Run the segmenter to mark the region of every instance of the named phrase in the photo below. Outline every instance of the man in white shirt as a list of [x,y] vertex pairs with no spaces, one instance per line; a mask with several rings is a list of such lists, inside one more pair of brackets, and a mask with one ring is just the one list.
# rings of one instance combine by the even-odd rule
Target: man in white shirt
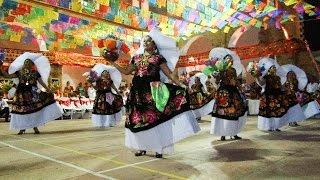
[[0,117],[4,117],[6,122],[9,122],[9,107],[7,103],[3,98],[3,94],[1,92],[0,94]]
[[88,95],[90,99],[94,99],[96,96],[96,91],[91,85],[88,89]]

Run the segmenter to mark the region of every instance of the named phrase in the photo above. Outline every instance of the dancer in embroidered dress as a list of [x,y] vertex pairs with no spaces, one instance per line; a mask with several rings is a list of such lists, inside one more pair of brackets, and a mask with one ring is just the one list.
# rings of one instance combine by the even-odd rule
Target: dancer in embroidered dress
[[[303,70],[296,66],[291,64],[286,64],[288,65],[284,65],[280,66],[287,72],[287,80],[284,85],[288,91],[290,91],[293,97],[290,97],[292,100],[295,96],[302,109],[302,110],[304,114],[304,119],[307,119],[319,113],[320,113],[319,109],[320,107],[317,101],[315,101],[311,94],[309,92],[305,91],[306,86],[307,88],[308,79],[306,74]],[[297,126],[299,121],[291,121],[290,120],[289,125],[293,126]],[[292,112],[296,114],[300,111],[295,110],[297,111]]]
[[196,74],[190,78],[189,87],[190,87],[189,91],[190,97],[190,105],[196,118],[200,121],[201,117],[207,115],[212,112],[212,110],[214,103],[213,96],[207,92],[207,88],[205,84],[208,78],[206,74],[200,73]]
[[[178,60],[179,52],[176,46],[176,42],[172,39],[162,34],[159,29],[154,28],[150,31],[148,35],[143,38],[141,45],[127,68],[122,68],[114,62],[109,62],[124,74],[129,74],[135,72],[126,106],[127,116],[125,134],[125,145],[130,148],[140,150],[134,154],[138,156],[144,155],[148,151],[156,152],[156,158],[162,158],[162,153],[173,153],[173,144],[179,141],[198,132],[200,129],[195,118],[190,110],[190,106],[188,94],[186,90],[186,86],[177,80],[172,73]],[[168,82],[168,78],[179,86],[172,85],[164,82]]]
[[245,101],[241,96],[239,90],[237,86],[237,78],[241,73],[243,69],[240,59],[235,53],[227,49],[223,48],[215,48],[211,50],[211,51],[209,56],[213,59],[218,58],[220,61],[229,62],[233,65],[227,69],[219,70],[218,73],[214,76],[216,76],[216,80],[219,87],[215,95],[216,101],[213,108],[212,114],[211,129],[210,133],[217,136],[221,136],[222,141],[226,140],[226,136],[230,136],[235,139],[243,139],[237,135],[245,124],[246,120],[246,115],[248,107]]
[[[17,87],[13,98],[11,116],[10,128],[20,130],[18,135],[24,134],[26,129],[33,128],[35,133],[38,134],[40,133],[37,127],[41,126],[50,121],[62,116],[62,111],[59,107],[54,99],[54,95],[53,94],[47,85],[50,72],[50,65],[48,59],[44,56],[40,54],[26,52],[20,56],[11,64],[9,68],[8,73],[2,69],[2,61],[0,65],[1,71],[4,76],[8,78],[16,78],[12,80],[17,84]],[[47,92],[41,92],[36,83],[39,83]]]
[[[94,127],[111,127],[117,125],[121,121],[122,115],[123,100],[118,90],[121,82],[121,74],[116,68],[102,64],[96,64],[90,72],[83,74],[88,77],[88,81],[91,83],[93,88],[96,89],[96,95],[93,107],[92,118],[92,122]],[[114,90],[117,94],[111,91]]]
[[260,69],[263,69],[262,73],[260,77],[256,77],[257,83],[263,88],[263,92],[260,99],[258,121],[258,129],[263,130],[274,131],[282,131],[278,128],[280,128],[288,123],[288,114],[290,107],[289,101],[286,96],[285,91],[282,90],[282,85],[280,77],[284,77],[284,74],[277,62],[270,58],[264,57],[259,62],[259,67],[264,67]]
[[216,90],[216,86],[214,84],[211,79],[213,78],[211,77],[213,76],[209,75],[207,81],[205,83],[207,90],[208,99],[209,98],[214,98]]
[[[320,107],[319,103],[315,100],[312,94],[314,92],[309,92],[304,89],[308,89],[308,78],[306,74],[303,70],[296,66],[291,64],[287,64],[282,66],[281,66],[287,73],[287,85],[295,94],[299,103],[302,108],[305,118],[306,119],[307,119],[319,113],[320,113],[319,107],[320,109]],[[297,122],[292,122],[294,123],[288,123],[291,125],[298,126]],[[293,113],[297,113],[296,111]]]

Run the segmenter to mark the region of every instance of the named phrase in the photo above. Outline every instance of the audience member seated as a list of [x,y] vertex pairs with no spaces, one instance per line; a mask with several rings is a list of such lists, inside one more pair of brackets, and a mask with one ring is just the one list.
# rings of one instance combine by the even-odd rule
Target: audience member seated
[[7,102],[5,102],[7,101],[3,99],[3,94],[4,93],[0,92],[0,117],[6,118],[4,119],[6,120],[4,121],[9,122],[9,107]]
[[83,86],[82,87],[82,82],[80,82],[77,87],[76,90],[79,96],[81,97],[85,97],[85,90]]
[[73,93],[74,89],[72,85],[71,87],[69,80],[68,82],[67,80],[66,85],[64,89],[63,94],[65,97],[71,97]]
[[93,100],[95,99],[96,95],[96,90],[92,87],[90,86],[88,89],[88,97]]
[[90,87],[92,85],[87,82],[86,81],[84,85],[84,89],[85,97],[89,98],[87,97],[89,97],[88,94],[88,90]]

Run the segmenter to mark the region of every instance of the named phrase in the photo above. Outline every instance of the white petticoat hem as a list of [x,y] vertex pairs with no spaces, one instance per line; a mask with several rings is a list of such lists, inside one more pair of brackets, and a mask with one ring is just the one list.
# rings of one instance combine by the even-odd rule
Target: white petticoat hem
[[259,130],[265,130],[263,131],[272,130],[278,129],[287,124],[288,124],[288,121],[286,121],[280,117],[279,118],[277,117],[265,118],[267,117],[258,116],[258,120],[257,127]]
[[247,112],[246,112],[244,116],[239,117],[239,119],[237,120],[230,120],[214,117],[212,117],[211,122],[211,127],[210,134],[212,134],[218,136],[234,136],[238,134],[244,126],[246,124]]
[[93,127],[111,127],[115,126],[119,124],[122,118],[123,112],[121,109],[119,112],[111,115],[106,115],[92,114],[92,121]]
[[202,118],[200,117],[205,116],[212,112],[215,101],[215,99],[213,99],[205,105],[200,108],[193,110],[192,111],[195,117],[198,118]]
[[261,116],[258,116],[258,122],[257,126],[259,130],[265,130],[265,131],[269,130],[273,130],[278,129],[292,122],[299,122],[304,120],[305,118],[305,116],[301,107],[299,104],[297,104],[289,109],[286,114],[285,114],[281,117],[271,117],[269,118]]
[[308,103],[303,106],[302,107],[306,120],[307,119],[315,115],[320,113],[320,106],[318,102],[314,100],[315,101],[312,101]]
[[11,113],[10,129],[20,130],[24,129],[28,129],[41,126],[48,122],[56,119],[62,116],[63,113],[57,103],[53,103],[53,104],[47,106],[36,112],[28,114],[19,114]]
[[285,122],[286,120],[288,123],[295,122],[300,122],[306,119],[304,113],[304,112],[300,105],[298,104],[294,105],[296,106],[291,107],[288,111],[284,116],[284,118],[286,118]]
[[177,142],[194,134],[200,131],[200,128],[195,117],[194,116],[191,111],[187,111],[180,114],[165,122],[158,125],[157,126],[147,130],[134,133],[129,130],[131,129],[125,128],[125,143],[126,147],[138,150],[143,150],[155,152],[163,154],[169,154],[174,152],[173,144]]

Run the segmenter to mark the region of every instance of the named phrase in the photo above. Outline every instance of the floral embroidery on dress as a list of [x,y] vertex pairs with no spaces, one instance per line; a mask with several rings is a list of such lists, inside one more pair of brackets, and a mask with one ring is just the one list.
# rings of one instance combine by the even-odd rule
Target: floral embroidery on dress
[[162,112],[157,109],[155,100],[153,98],[151,91],[151,85],[157,86],[153,83],[160,83],[160,65],[166,62],[162,55],[155,54],[150,56],[146,56],[140,55],[134,56],[131,62],[136,68],[135,75],[132,82],[133,84],[130,91],[127,101],[126,108],[129,119],[129,123],[125,125],[133,132],[137,132],[145,130],[153,127],[166,121],[170,119],[174,116],[185,111],[190,110],[189,103],[189,99],[188,95],[186,91],[180,87],[170,84],[165,84],[169,91],[169,97],[167,103],[166,103]]
[[238,120],[238,118],[244,115],[247,110],[247,104],[243,101],[239,91],[237,87],[236,81],[237,79],[236,70],[231,67],[226,70],[220,72],[217,78],[220,83],[220,85],[215,95],[216,101],[216,102],[213,109],[212,116],[225,119],[232,120]]
[[286,94],[288,101],[290,105],[294,105],[298,103],[302,106],[303,106],[308,103],[314,100],[312,98],[309,92],[299,90],[298,85],[298,80],[296,79],[292,79],[294,80],[287,80],[284,85],[286,88]]
[[96,89],[97,87],[96,95],[97,93],[93,109],[93,114],[106,115],[110,115],[116,113],[120,111],[123,105],[123,100],[121,96],[113,93],[111,90],[111,85],[112,87],[113,82],[109,76],[108,78],[104,79],[102,78],[97,81]]
[[208,103],[209,101],[213,99],[213,96],[202,91],[203,86],[202,84],[200,85],[194,84],[191,86],[192,92],[191,94],[190,92],[190,103],[191,109],[195,109],[200,108],[204,105]]
[[139,55],[134,58],[134,65],[136,66],[137,70],[135,74],[137,76],[143,77],[144,76],[150,76],[154,75],[158,72],[160,68],[158,67],[159,63],[162,59],[163,62],[165,62],[164,58],[160,55],[155,55],[147,56],[143,55]]
[[22,69],[16,73],[19,79],[19,82],[17,90],[13,98],[12,108],[12,112],[18,114],[26,114],[35,112],[39,110],[48,105],[55,103],[54,97],[52,93],[48,93],[40,91],[41,92],[38,91],[37,82],[38,78],[41,78],[40,74],[37,71],[33,70],[29,71],[31,70]]
[[284,115],[292,105],[292,101],[297,98],[290,99],[288,95],[286,95],[284,91],[281,90],[281,84],[280,77],[275,75],[267,75],[264,77],[266,81],[266,87],[265,91],[262,95],[260,101],[259,112],[259,116],[268,117],[280,117]]

